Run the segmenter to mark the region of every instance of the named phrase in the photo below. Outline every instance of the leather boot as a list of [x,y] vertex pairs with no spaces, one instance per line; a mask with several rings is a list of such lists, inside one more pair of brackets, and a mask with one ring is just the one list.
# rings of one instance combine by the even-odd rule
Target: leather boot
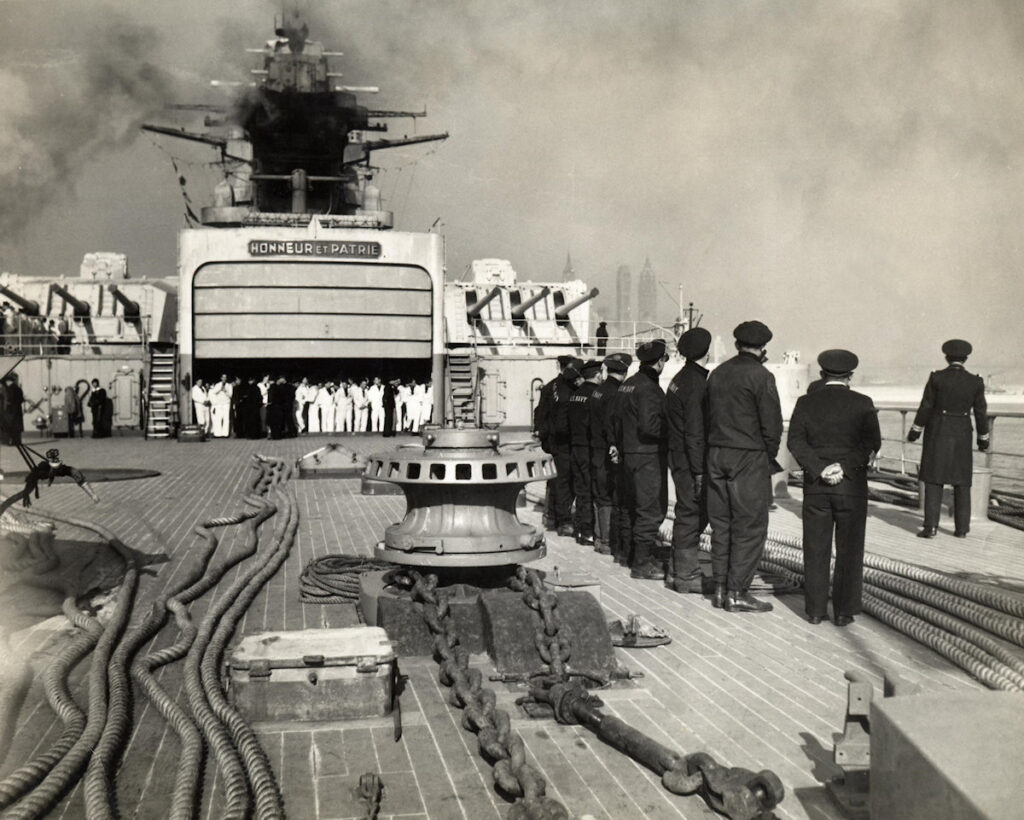
[[727,592],[725,583],[720,583],[716,582],[714,591],[712,595],[712,606],[716,608],[722,608]]
[[917,537],[922,538],[934,538],[937,534],[937,528],[934,527],[924,526],[921,531],[917,533]]
[[757,599],[745,592],[741,592],[729,591],[726,595],[723,604],[723,608],[728,612],[767,612],[773,610],[773,605],[767,602]]

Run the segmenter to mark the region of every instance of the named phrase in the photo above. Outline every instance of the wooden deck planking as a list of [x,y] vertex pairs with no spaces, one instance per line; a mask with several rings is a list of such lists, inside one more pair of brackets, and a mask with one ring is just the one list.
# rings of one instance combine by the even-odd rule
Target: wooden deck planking
[[[610,618],[636,613],[670,630],[673,644],[649,650],[617,650],[625,665],[646,673],[638,687],[608,692],[606,710],[634,721],[665,745],[686,752],[706,749],[727,764],[776,770],[788,789],[779,817],[836,819],[839,815],[822,796],[821,782],[836,771],[830,760],[833,735],[840,730],[845,704],[844,669],[857,668],[880,686],[882,670],[892,670],[932,691],[984,688],[938,655],[865,615],[843,631],[826,624],[813,628],[803,620],[801,595],[775,597],[776,611],[767,615],[731,615],[715,610],[699,595],[676,595],[657,583],[631,580],[623,569],[566,539],[551,537],[543,568],[588,569],[602,582],[602,602]],[[401,667],[411,678],[402,702],[410,717],[402,743],[392,744],[387,728],[261,732],[261,738],[278,773],[290,816],[346,817],[359,815],[351,791],[363,771],[381,771],[386,788],[380,816],[447,818],[503,817],[508,805],[492,787],[490,768],[478,755],[475,736],[462,729],[460,713],[449,706],[432,664],[407,660]],[[257,449],[291,458],[311,448],[308,441],[253,443],[226,441],[195,445],[114,440],[61,443],[69,464],[96,466],[135,466],[140,453],[165,473],[156,479],[98,485],[105,502],[95,509],[73,485],[55,485],[41,501],[48,508],[86,517],[113,512],[108,524],[132,547],[169,552],[172,561],[152,567],[157,577],[142,579],[137,617],[182,573],[202,542],[190,529],[198,518],[240,510],[250,452]],[[299,572],[310,559],[336,553],[370,556],[385,527],[401,518],[405,500],[397,496],[358,496],[359,480],[295,481],[302,517],[298,542],[282,570],[259,592],[238,633],[352,622],[353,607],[302,606],[295,585]],[[701,800],[669,795],[654,776],[580,729],[514,718],[532,760],[550,779],[549,792],[575,811],[601,816],[710,817]],[[913,537],[920,520],[916,512],[873,503],[868,524],[868,550],[977,579],[1013,591],[1024,590],[1024,533],[989,522],[976,523],[966,541],[946,535],[928,542]],[[165,807],[178,744],[142,695],[141,710],[125,759],[119,797],[125,816],[158,817]],[[36,704],[23,711],[17,747],[31,727],[33,747],[41,747],[61,729],[35,691]],[[773,530],[800,537],[799,496],[781,501],[770,522]],[[216,818],[224,803],[215,793],[215,765],[208,759],[204,816]],[[196,621],[241,570],[236,567],[219,587],[192,606]],[[243,529],[229,527],[211,564],[243,542]],[[78,791],[63,802],[60,816],[84,816]],[[172,667],[159,674],[184,703],[179,673]],[[171,644],[178,634],[172,621],[146,649]],[[76,696],[83,705],[85,664],[76,671]],[[385,443],[368,437],[356,441],[367,451],[381,450]],[[128,806],[128,783],[139,784],[137,807]],[[521,510],[523,520],[539,524],[539,513]],[[275,518],[261,529],[262,540],[271,537]],[[26,759],[16,747],[5,765]]]

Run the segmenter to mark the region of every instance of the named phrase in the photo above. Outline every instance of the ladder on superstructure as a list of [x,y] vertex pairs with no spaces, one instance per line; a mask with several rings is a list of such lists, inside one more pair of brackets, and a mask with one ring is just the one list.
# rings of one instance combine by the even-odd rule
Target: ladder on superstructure
[[461,421],[474,426],[477,422],[477,401],[476,376],[474,362],[469,354],[449,354],[447,371],[448,379],[448,395],[451,401],[452,420],[456,422]]
[[169,438],[174,436],[177,418],[176,368],[177,356],[176,347],[172,345],[166,346],[150,345],[149,377],[147,396],[147,414],[145,432],[145,438]]

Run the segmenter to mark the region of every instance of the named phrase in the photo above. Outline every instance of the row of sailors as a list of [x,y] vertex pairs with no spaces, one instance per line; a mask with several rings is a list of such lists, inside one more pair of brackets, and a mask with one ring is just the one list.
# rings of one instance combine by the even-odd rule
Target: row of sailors
[[433,396],[429,383],[403,382],[397,378],[384,382],[379,376],[371,380],[312,383],[305,377],[293,385],[282,376],[273,382],[268,375],[258,382],[251,376],[245,382],[222,375],[218,381],[208,386],[199,378],[190,390],[196,423],[204,433],[216,437],[227,437],[232,434],[245,438],[284,438],[306,433],[339,432],[379,432],[389,436],[398,431],[418,432],[420,426],[430,422],[433,412]]
[[[669,357],[662,339],[638,346],[639,371],[626,378],[633,357],[621,352],[586,362],[570,356],[559,357],[560,374],[542,388],[533,423],[542,448],[553,456],[557,476],[549,482],[545,526],[630,566],[632,578],[663,580],[676,592],[701,591],[703,575],[698,563],[700,535],[711,524],[712,604],[732,612],[764,612],[772,606],[748,593],[765,545],[772,495],[771,474],[781,471],[776,459],[782,441],[783,419],[774,376],[763,365],[771,332],[762,322],[744,322],[734,330],[737,354],[710,372],[704,367],[712,336],[704,328],[692,328],[677,340],[678,351],[687,362],[663,391],[659,378]],[[821,354],[822,388],[798,401],[790,428],[789,448],[805,470],[805,554],[814,553],[807,560],[807,614],[812,623],[820,622],[827,604],[832,531],[837,527],[838,563],[832,592],[837,625],[846,625],[860,609],[860,569],[867,504],[867,466],[881,445],[877,414],[869,398],[846,388],[858,361],[851,352],[832,350]],[[676,495],[671,553],[664,553],[658,531],[667,514],[669,475]],[[824,513],[814,509],[813,514],[829,524],[806,525],[813,505],[826,498]],[[836,509],[855,512],[837,512],[826,505],[835,498],[844,499]]]

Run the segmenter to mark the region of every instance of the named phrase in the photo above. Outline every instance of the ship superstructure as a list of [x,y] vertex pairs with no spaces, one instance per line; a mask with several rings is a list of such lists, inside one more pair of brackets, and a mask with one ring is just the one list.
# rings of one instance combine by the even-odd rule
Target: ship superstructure
[[443,242],[438,234],[393,231],[393,215],[382,207],[370,160],[374,151],[446,138],[446,133],[395,139],[371,138],[370,133],[386,131],[388,118],[423,116],[423,112],[374,110],[358,102],[357,94],[376,92],[376,88],[339,85],[335,61],[341,56],[308,39],[308,27],[293,15],[276,28],[276,36],[256,51],[261,59],[251,87],[243,88],[222,119],[207,119],[208,129],[195,132],[147,124],[149,131],[210,144],[220,149],[226,176],[213,193],[213,202],[201,210],[201,225],[180,232],[178,272],[182,296],[179,323],[179,355],[183,407],[186,387],[195,379],[227,374],[303,375],[336,382],[343,378],[404,376],[433,381],[436,407],[443,407]]

